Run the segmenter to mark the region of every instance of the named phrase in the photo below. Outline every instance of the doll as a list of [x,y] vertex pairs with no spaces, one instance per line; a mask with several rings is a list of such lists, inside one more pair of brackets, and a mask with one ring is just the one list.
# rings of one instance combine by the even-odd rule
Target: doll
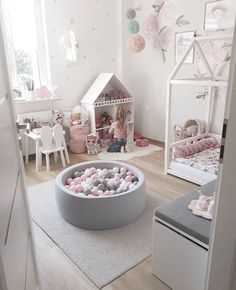
[[99,153],[97,151],[97,136],[93,134],[90,134],[86,136],[86,141],[87,153],[90,154],[95,154]]

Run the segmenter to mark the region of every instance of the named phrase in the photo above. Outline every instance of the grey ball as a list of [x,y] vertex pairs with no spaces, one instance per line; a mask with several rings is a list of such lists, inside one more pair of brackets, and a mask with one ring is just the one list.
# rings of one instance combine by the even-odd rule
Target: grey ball
[[127,175],[126,173],[122,173],[120,176],[121,180],[122,178],[125,179]]
[[133,176],[132,178],[132,182],[138,181],[138,177],[137,176]]
[[136,11],[133,9],[128,9],[126,13],[126,17],[130,20],[134,19],[136,16]]
[[88,195],[92,193],[90,189],[86,189],[88,190],[85,190],[84,194],[88,196]]
[[94,180],[93,184],[94,186],[98,186],[100,183],[100,181],[98,180]]
[[74,172],[73,177],[75,178],[80,177],[84,174],[81,172],[75,171],[77,172]]
[[105,189],[104,183],[103,185],[102,183],[98,185],[98,190],[100,190],[104,191]]
[[115,185],[109,185],[108,188],[110,190],[115,190],[116,189]]
[[113,178],[114,176],[115,175],[111,172],[109,171],[105,174],[105,178]]
[[119,188],[119,187],[121,183],[120,181],[116,183],[115,182],[115,187],[116,189]]

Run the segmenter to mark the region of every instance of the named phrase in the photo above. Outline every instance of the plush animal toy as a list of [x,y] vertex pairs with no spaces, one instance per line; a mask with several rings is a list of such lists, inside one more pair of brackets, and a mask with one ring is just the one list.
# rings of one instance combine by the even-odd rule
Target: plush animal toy
[[90,134],[86,136],[86,141],[87,153],[90,154],[95,154],[99,153],[97,151],[97,136],[93,134]]
[[63,125],[64,117],[61,113],[57,113],[54,117],[54,123],[60,124]]
[[71,116],[72,123],[70,124],[73,126],[82,124],[81,123],[81,114],[79,113],[72,113]]

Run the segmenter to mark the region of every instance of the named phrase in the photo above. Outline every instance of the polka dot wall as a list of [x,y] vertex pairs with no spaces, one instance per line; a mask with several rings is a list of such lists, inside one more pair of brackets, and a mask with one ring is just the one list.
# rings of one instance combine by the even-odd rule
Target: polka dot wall
[[[71,108],[78,103],[99,73],[108,71],[117,74],[118,45],[116,20],[117,14],[117,7],[109,0],[97,1],[87,1],[85,6],[83,0],[50,0],[45,2],[47,30],[51,76],[53,85],[57,85],[56,94],[64,99],[58,105],[64,108]],[[75,48],[77,59],[74,63],[67,60],[65,50],[61,45],[61,39],[64,35],[66,44],[68,44],[68,35],[70,31],[74,32],[77,43]]]

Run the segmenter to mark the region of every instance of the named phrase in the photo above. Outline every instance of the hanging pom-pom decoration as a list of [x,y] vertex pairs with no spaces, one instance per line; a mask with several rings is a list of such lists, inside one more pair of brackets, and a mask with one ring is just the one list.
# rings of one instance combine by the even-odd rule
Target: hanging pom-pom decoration
[[139,25],[138,21],[134,20],[130,20],[132,21],[129,21],[128,26],[128,31],[133,34],[134,34],[138,33],[140,28],[139,29]]
[[128,9],[126,13],[126,17],[130,20],[134,19],[136,16],[136,11],[133,9]]
[[145,40],[142,35],[133,35],[129,37],[127,45],[128,45],[128,49],[132,52],[135,53],[141,52],[145,47]]

